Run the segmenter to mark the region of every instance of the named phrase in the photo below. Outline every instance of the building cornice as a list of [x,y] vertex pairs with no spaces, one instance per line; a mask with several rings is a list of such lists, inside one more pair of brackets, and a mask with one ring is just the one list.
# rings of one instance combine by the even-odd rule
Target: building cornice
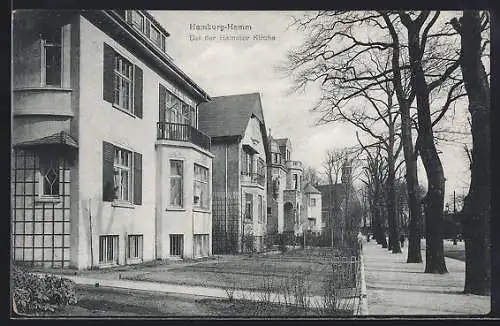
[[149,42],[139,32],[135,30],[117,13],[112,10],[83,10],[82,15],[111,37],[121,43],[128,45],[136,56],[141,56],[155,67],[159,73],[166,79],[173,82],[199,101],[204,102],[210,100],[210,96],[178,67],[174,64],[167,54],[163,53]]

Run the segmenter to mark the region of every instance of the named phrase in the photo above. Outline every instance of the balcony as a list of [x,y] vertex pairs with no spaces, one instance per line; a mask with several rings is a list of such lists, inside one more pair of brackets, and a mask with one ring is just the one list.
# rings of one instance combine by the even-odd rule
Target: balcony
[[257,173],[251,173],[243,171],[241,172],[242,178],[240,179],[244,182],[255,184],[257,184],[261,186],[265,186],[265,175]]
[[287,162],[286,160],[286,167],[289,169],[298,169],[302,170],[303,168],[302,163],[299,161],[288,160]]
[[194,144],[206,150],[210,151],[211,140],[209,136],[203,133],[197,129],[189,125],[175,123],[165,122],[157,122],[157,140],[168,140],[189,142]]

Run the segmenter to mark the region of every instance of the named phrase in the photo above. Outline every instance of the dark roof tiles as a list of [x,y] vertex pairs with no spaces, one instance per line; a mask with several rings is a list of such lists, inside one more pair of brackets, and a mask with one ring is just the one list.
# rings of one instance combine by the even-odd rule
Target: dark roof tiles
[[241,94],[213,97],[212,100],[206,103],[201,103],[199,107],[199,129],[211,137],[243,136],[252,114],[265,126],[260,96],[260,93],[251,93],[249,94]]

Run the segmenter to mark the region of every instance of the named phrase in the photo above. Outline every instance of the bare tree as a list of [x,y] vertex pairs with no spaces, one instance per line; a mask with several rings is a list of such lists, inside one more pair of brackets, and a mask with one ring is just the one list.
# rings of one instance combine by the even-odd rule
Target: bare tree
[[[357,106],[356,99],[389,81],[393,83],[401,115],[402,135],[407,173],[407,181],[410,206],[410,247],[408,262],[420,259],[419,234],[411,234],[417,228],[420,215],[420,205],[415,195],[417,189],[416,166],[417,154],[422,157],[429,186],[424,202],[426,221],[426,273],[446,273],[442,241],[442,213],[444,197],[444,178],[443,169],[436,147],[433,127],[444,115],[451,102],[457,98],[461,83],[455,78],[458,65],[453,39],[457,34],[450,26],[442,23],[439,12],[421,11],[337,11],[321,12],[296,20],[295,24],[301,29],[307,31],[307,37],[302,46],[289,54],[287,70],[294,76],[295,90],[302,90],[311,84],[320,85],[323,95],[315,109],[322,114],[319,122],[329,123],[337,112],[336,108],[344,108],[347,104]],[[374,65],[369,62],[383,52],[392,53],[391,65],[381,73],[375,73]],[[411,139],[411,121],[410,108],[415,99],[417,104],[416,127],[418,136],[414,146]],[[443,107],[431,107],[431,98],[434,93],[449,94],[450,101],[446,100]]]
[[307,166],[304,168],[303,177],[304,183],[302,184],[306,185],[308,183],[314,186],[316,186],[320,184],[321,180],[319,173],[314,167]]
[[371,149],[365,147],[366,157],[366,164],[363,169],[364,170],[365,178],[361,179],[367,189],[367,197],[372,219],[371,224],[373,235],[378,244],[381,244],[383,248],[388,248],[388,245],[385,233],[385,224],[384,215],[385,199],[384,186],[387,177],[386,170],[380,147],[376,147]]
[[345,147],[341,148],[333,148],[328,150],[325,158],[322,165],[324,170],[323,172],[327,179],[329,184],[335,184],[339,183],[343,164],[350,154],[355,153],[356,149],[353,147]]
[[[469,190],[464,202],[463,213],[463,229],[466,247],[466,277],[464,291],[472,294],[486,295],[491,292],[491,284],[490,237],[489,227],[491,215],[490,193],[491,189],[490,138],[490,88],[487,74],[481,58],[484,50],[488,46],[489,40],[483,40],[481,32],[489,27],[489,17],[486,12],[472,11],[464,11],[460,19],[453,18],[451,23],[461,37],[460,66],[469,102],[468,109],[471,115],[471,128],[473,140],[472,152],[469,157],[471,172],[471,180]],[[466,149],[468,155],[470,150]]]

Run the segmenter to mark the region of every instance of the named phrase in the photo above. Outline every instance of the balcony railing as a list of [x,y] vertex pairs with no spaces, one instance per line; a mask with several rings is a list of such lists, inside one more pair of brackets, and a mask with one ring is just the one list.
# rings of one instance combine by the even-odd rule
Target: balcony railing
[[289,160],[287,161],[286,162],[286,167],[289,168],[302,169],[303,167],[301,162],[299,161],[295,161]]
[[178,141],[183,141],[190,142],[207,150],[210,151],[211,140],[209,136],[203,133],[197,129],[189,125],[175,123],[165,122],[157,122],[157,139],[173,140]]
[[266,185],[265,184],[265,175],[257,173],[254,173],[243,171],[241,173],[242,176],[246,176],[246,180],[252,183],[256,183],[262,186]]

